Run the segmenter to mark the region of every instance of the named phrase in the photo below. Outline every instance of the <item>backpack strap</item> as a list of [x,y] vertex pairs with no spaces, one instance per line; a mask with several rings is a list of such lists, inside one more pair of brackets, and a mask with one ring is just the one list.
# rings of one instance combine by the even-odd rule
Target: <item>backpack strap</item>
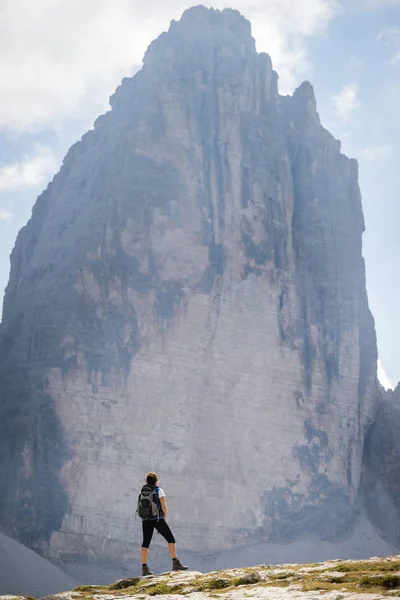
[[156,496],[157,500],[158,513],[157,522],[160,518],[160,514],[161,516],[162,510],[161,503],[159,495],[159,488],[160,487],[156,486],[155,487]]

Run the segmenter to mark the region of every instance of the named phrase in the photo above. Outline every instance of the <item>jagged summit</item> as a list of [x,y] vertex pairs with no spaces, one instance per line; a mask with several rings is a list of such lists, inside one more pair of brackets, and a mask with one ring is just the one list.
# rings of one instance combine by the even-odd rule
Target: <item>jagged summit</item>
[[301,83],[295,90],[293,94],[293,98],[299,98],[313,102],[316,106],[316,100],[313,86],[310,82],[306,80]]
[[111,107],[123,110],[137,102],[139,85],[142,94],[155,95],[157,86],[174,84],[176,97],[179,98],[179,86],[189,85],[194,92],[199,84],[230,87],[239,86],[246,90],[250,103],[254,97],[254,86],[260,85],[260,89],[269,97],[278,97],[278,75],[273,71],[271,59],[267,53],[256,53],[255,42],[252,36],[250,23],[239,11],[230,9],[218,10],[198,6],[186,10],[179,21],[172,21],[169,29],[152,42],[145,53],[142,70],[132,78],[125,78],[120,86],[110,100]]
[[144,58],[144,64],[148,65],[153,61],[154,57],[168,50],[178,52],[204,52],[204,49],[214,46],[220,49],[229,48],[236,53],[240,53],[243,57],[255,54],[255,41],[252,36],[250,23],[239,11],[230,9],[218,10],[198,6],[186,10],[179,21],[172,20],[168,31],[160,35],[149,47]]
[[[291,112],[297,123],[298,127],[303,127],[307,128],[311,126],[316,127],[317,131],[321,132],[321,123],[319,115],[317,111],[317,104],[313,87],[309,81],[304,81],[301,85],[296,88],[292,97],[285,97],[290,100],[286,103],[289,112]],[[285,102],[286,98],[281,100]]]
[[[243,38],[251,38],[251,24],[238,10],[227,8],[220,10],[212,8],[207,8],[201,4],[190,8],[184,11],[179,21],[183,26],[192,25],[202,25],[206,24],[212,27],[227,28],[237,35],[243,36]],[[172,23],[173,27],[177,22],[173,19]]]
[[220,11],[199,6],[185,11],[180,21],[172,21],[168,32],[164,33],[150,45],[145,54],[143,63],[145,72],[151,70],[164,80],[169,79],[178,73],[185,72],[188,76],[191,72],[203,71],[205,77],[209,76],[223,61],[225,65],[226,77],[233,75],[228,71],[239,70],[239,60],[244,61],[243,67],[256,60],[255,40],[251,36],[251,25],[238,11],[227,9]]

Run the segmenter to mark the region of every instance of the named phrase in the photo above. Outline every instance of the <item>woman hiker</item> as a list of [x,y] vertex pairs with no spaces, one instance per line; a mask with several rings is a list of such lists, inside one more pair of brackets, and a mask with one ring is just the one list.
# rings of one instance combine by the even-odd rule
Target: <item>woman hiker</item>
[[189,568],[183,565],[177,557],[176,545],[174,537],[166,521],[167,513],[167,508],[165,494],[162,488],[158,487],[158,478],[157,474],[153,472],[149,472],[146,477],[146,485],[143,487],[139,496],[137,512],[142,519],[143,541],[141,548],[142,576],[153,575],[147,564],[148,556],[148,549],[155,529],[165,538],[168,544],[168,549],[172,559],[172,571],[179,571],[186,570]]

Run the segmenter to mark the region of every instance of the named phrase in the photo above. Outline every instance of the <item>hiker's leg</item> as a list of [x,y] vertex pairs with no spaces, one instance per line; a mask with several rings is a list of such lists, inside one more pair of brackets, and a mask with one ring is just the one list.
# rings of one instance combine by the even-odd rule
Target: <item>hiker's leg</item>
[[160,519],[154,526],[161,535],[165,538],[168,543],[168,549],[172,559],[172,567],[174,571],[181,571],[186,570],[189,568],[183,565],[178,558],[177,555],[175,539],[168,525],[164,519]]
[[155,527],[160,534],[164,537],[168,544],[168,549],[172,559],[176,558],[176,548],[175,539],[165,519],[160,519],[155,525]]
[[171,557],[173,560],[177,558],[177,556],[176,543],[169,543],[168,545],[168,549]]
[[142,521],[143,540],[141,550],[141,555],[142,565],[147,564],[148,554],[148,549],[153,535],[154,529],[154,521]]
[[148,548],[144,547],[141,547],[141,561],[142,565],[143,565],[147,564],[148,558]]

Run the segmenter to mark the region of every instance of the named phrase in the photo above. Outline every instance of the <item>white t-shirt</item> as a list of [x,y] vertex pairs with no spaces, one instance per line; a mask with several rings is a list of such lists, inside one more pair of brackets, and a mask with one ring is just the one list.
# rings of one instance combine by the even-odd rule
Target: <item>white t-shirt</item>
[[162,488],[158,488],[158,494],[159,498],[165,497],[165,493],[163,489]]

